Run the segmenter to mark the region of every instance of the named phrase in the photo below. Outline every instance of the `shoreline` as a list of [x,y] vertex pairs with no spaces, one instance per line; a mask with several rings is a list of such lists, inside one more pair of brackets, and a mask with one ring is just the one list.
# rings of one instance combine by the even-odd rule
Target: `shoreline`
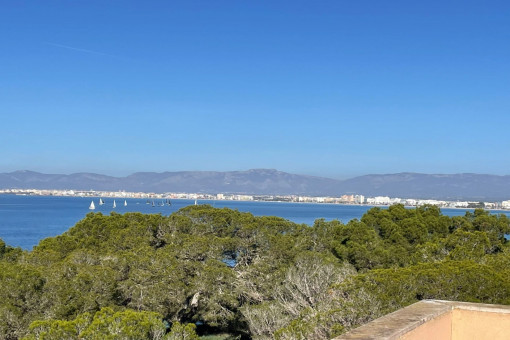
[[[11,196],[44,197],[57,197],[80,198],[103,198],[120,199],[141,200],[160,199],[187,200],[194,201],[195,198],[171,197],[176,193],[163,194],[147,193],[135,193],[142,195],[149,195],[146,197],[131,197],[123,195],[123,192],[108,192],[108,195],[80,195],[58,194],[41,194],[19,193],[9,193],[1,192],[0,196]],[[250,202],[273,203],[305,204],[316,205],[331,205],[342,206],[365,207],[373,208],[374,207],[386,208],[396,204],[401,204],[403,203],[383,204],[365,204],[347,203],[325,202],[309,202],[282,200],[269,200],[247,199],[224,199],[202,198],[196,198],[197,201],[230,202]],[[459,207],[445,206],[430,204],[440,208],[441,209],[445,209],[473,211],[476,209],[481,209],[492,212],[510,213],[510,209],[498,208],[481,208]],[[405,208],[410,209],[419,207],[425,205],[409,205],[403,204]],[[111,196],[114,193],[119,193],[119,195]],[[196,194],[185,194],[190,196]],[[247,195],[239,195],[243,197]],[[154,195],[158,197],[149,196]],[[182,195],[181,193],[176,195]]]

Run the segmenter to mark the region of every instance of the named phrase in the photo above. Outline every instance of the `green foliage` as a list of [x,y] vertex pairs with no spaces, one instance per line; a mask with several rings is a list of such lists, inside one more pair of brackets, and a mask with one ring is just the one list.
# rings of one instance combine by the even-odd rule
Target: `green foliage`
[[258,338],[267,338],[273,336],[283,339],[302,338],[326,338],[330,337],[341,328],[340,319],[336,318],[337,313],[331,312],[332,299],[334,295],[331,290],[331,286],[340,284],[348,277],[356,273],[352,267],[341,263],[330,254],[322,254],[310,252],[305,252],[297,256],[294,262],[287,270],[281,284],[274,288],[272,299],[260,304],[247,305],[243,307],[243,314],[247,319],[252,335]]
[[38,320],[31,323],[29,327],[29,332],[26,337],[22,338],[25,340],[36,340],[34,339],[44,340],[78,339],[80,334],[89,326],[92,320],[92,316],[88,313],[83,313],[75,319],[70,321],[60,320]]
[[0,259],[6,251],[6,246],[5,242],[1,239],[0,240]]
[[22,335],[29,322],[42,314],[41,303],[45,280],[39,269],[30,265],[5,263],[0,262],[0,321],[0,338],[7,339],[15,339]]
[[9,262],[14,263],[18,261],[20,257],[24,256],[25,252],[18,247],[19,248],[14,248],[6,245],[6,244],[1,238],[0,240],[0,260],[2,260],[5,262]]
[[475,302],[506,304],[510,304],[510,281],[504,276],[489,266],[469,261],[444,261],[436,263],[423,264],[397,269],[384,269],[376,270],[354,277],[349,282],[337,288],[341,291],[340,300],[345,298],[355,301],[361,301],[367,299],[366,292],[370,292],[368,299],[379,306],[380,311],[377,316],[385,314],[422,299],[434,299]]
[[165,340],[196,340],[200,339],[196,332],[195,333],[196,328],[195,324],[190,323],[186,324],[182,324],[178,322],[176,322],[172,325],[171,330],[171,331],[165,338]]
[[197,339],[197,333],[231,334],[232,338],[275,339],[324,339],[333,337],[351,328],[421,299],[430,298],[506,304],[510,302],[510,251],[504,236],[510,232],[510,220],[504,215],[492,215],[481,209],[455,217],[443,216],[437,207],[427,206],[411,209],[397,204],[386,209],[372,208],[360,219],[344,224],[338,221],[317,220],[313,226],[299,225],[278,217],[256,217],[248,213],[202,205],[186,207],[169,216],[134,213],[104,215],[92,212],[63,235],[43,240],[31,253],[9,247],[0,239],[0,339]]
[[88,313],[81,314],[75,319],[70,321],[60,320],[54,320],[36,321],[32,322],[29,328],[30,332],[24,339],[29,340],[35,339],[46,340],[76,339],[93,340],[101,340],[99,339],[114,340],[118,339],[127,340],[162,339],[165,333],[165,326],[159,314],[151,312],[138,312],[131,310],[125,310],[116,312],[110,308],[106,307],[95,313],[93,317]]
[[284,327],[274,332],[274,338],[277,340],[296,340],[329,339],[341,334],[344,330],[344,328],[341,324],[339,319],[335,316],[336,312],[315,313],[310,310],[305,310],[299,318],[291,321]]

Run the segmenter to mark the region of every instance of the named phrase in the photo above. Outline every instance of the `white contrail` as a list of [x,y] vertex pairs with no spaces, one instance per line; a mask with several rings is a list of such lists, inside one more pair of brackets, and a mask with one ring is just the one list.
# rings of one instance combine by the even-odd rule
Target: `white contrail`
[[91,50],[80,48],[75,47],[66,45],[58,44],[56,43],[44,42],[45,44],[57,47],[71,50],[81,52],[88,53],[92,54],[99,55],[107,56],[115,58],[119,58],[119,57],[109,54],[102,52]]

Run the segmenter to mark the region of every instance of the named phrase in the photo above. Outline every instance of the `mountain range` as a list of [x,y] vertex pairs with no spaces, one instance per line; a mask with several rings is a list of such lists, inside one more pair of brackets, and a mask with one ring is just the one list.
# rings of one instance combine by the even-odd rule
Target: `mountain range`
[[0,174],[0,189],[67,189],[80,190],[154,192],[158,193],[170,192],[223,193],[277,195],[338,196],[345,194],[361,194],[367,196],[376,196],[380,195],[405,198],[419,198],[453,200],[496,201],[510,199],[510,176],[465,173],[457,174],[430,174],[412,173],[378,174],[366,175],[343,180],[304,175],[292,174],[272,169],[251,169],[253,170],[220,172],[208,171],[150,172],[140,172],[124,177],[116,177],[92,173],[56,174],[45,174],[26,170]]

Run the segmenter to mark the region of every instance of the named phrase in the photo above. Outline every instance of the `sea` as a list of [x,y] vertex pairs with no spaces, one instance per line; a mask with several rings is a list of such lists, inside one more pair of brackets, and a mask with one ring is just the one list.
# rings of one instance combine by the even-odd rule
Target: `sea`
[[[30,250],[44,238],[60,235],[73,226],[90,212],[89,207],[93,199],[95,206],[94,212],[100,212],[106,215],[113,211],[118,213],[135,212],[168,215],[186,206],[194,204],[194,200],[176,199],[171,199],[171,205],[166,205],[164,200],[154,200],[155,206],[146,199],[115,198],[116,205],[113,209],[113,198],[102,198],[105,204],[99,205],[99,198],[81,197],[37,196],[10,195],[0,195],[0,237],[7,245],[24,249]],[[225,207],[244,212],[249,212],[256,216],[278,216],[300,224],[312,225],[316,219],[323,218],[328,221],[336,219],[346,223],[353,219],[360,219],[365,212],[373,206],[359,205],[322,204],[275,202],[208,200],[198,200],[197,204],[208,204],[215,207],[221,208]],[[473,209],[442,209],[442,213],[449,216],[460,216]],[[503,213],[509,215],[510,211],[493,211],[493,213]],[[125,200],[127,205],[123,206]]]

